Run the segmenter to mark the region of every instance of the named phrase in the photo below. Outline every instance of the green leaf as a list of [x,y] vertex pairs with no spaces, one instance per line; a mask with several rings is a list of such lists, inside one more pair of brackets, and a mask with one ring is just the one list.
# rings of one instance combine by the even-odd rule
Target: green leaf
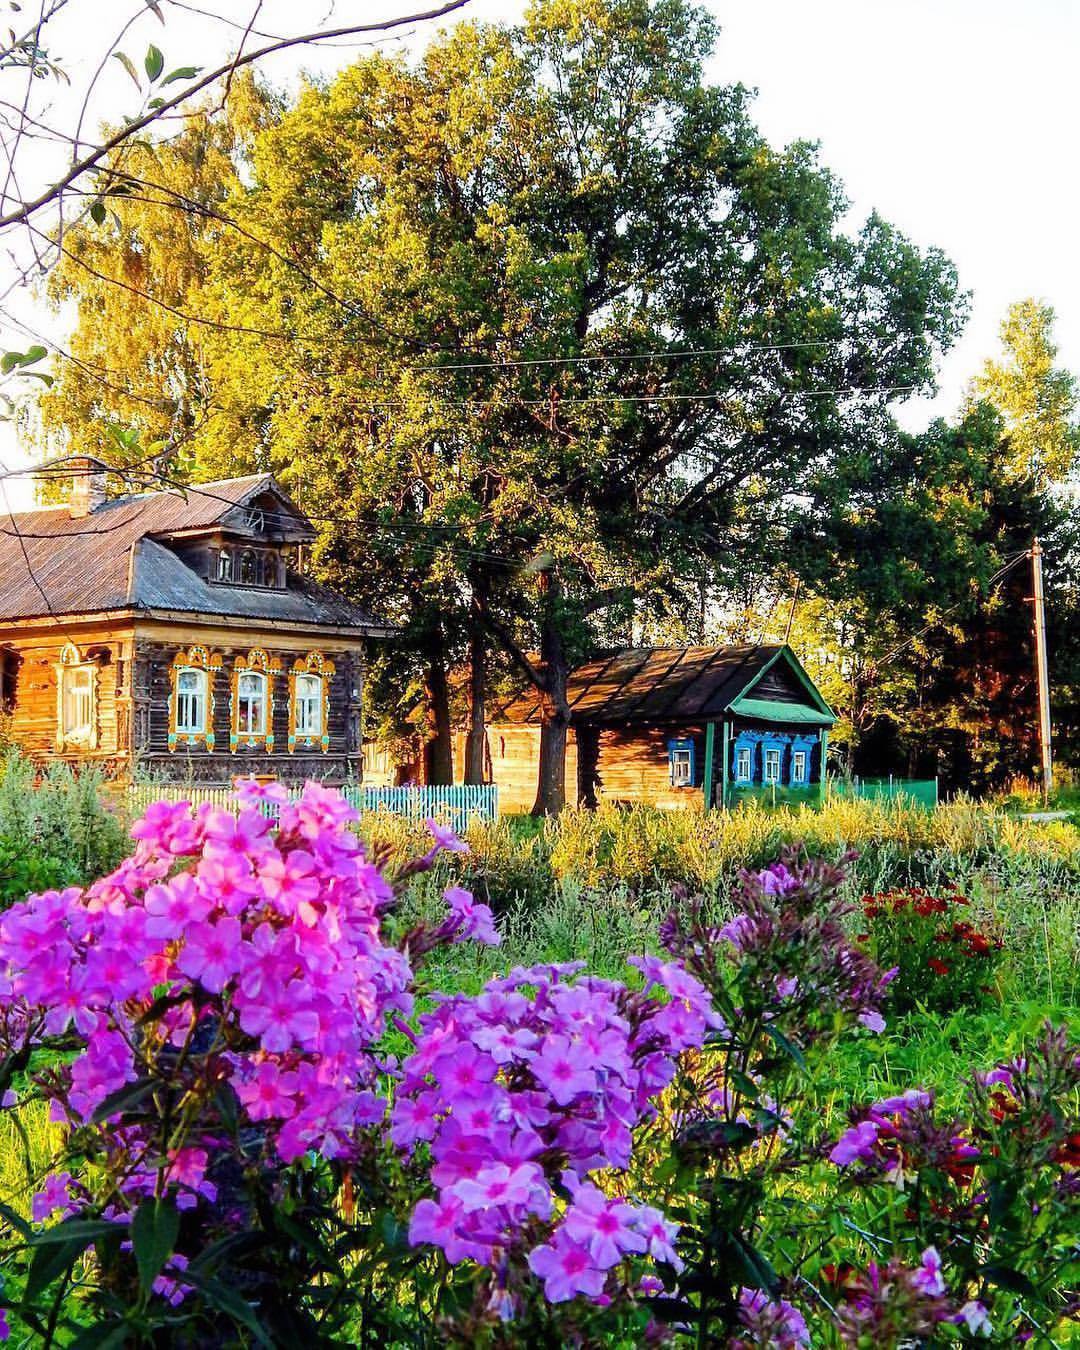
[[206,1276],[189,1265],[184,1274],[184,1281],[200,1290],[207,1303],[233,1320],[236,1324],[247,1328],[260,1344],[272,1350],[272,1343],[266,1332],[258,1321],[251,1306],[236,1292],[212,1277]]
[[70,1343],[70,1350],[109,1350],[113,1347],[120,1347],[126,1344],[131,1328],[127,1322],[111,1320],[99,1323],[86,1329]]
[[0,1202],[0,1217],[6,1220],[17,1233],[25,1240],[32,1236],[33,1231],[29,1223],[8,1205]]
[[144,1099],[156,1086],[155,1079],[143,1078],[127,1084],[108,1095],[99,1105],[92,1115],[90,1123],[101,1123],[113,1115],[123,1113]]
[[782,1051],[789,1056],[802,1072],[807,1073],[808,1069],[806,1061],[800,1048],[788,1038],[773,1024],[767,1023],[764,1028],[765,1032]]
[[178,80],[189,80],[195,78],[201,71],[203,67],[188,66],[176,68],[163,78],[160,83],[162,87]]
[[161,1272],[168,1258],[173,1252],[179,1231],[179,1213],[173,1204],[159,1199],[149,1199],[140,1204],[131,1225],[133,1248],[143,1292],[148,1292],[154,1280]]
[[127,72],[137,87],[141,91],[142,86],[135,65],[125,53],[118,51],[113,53],[114,58],[118,60]]
[[89,209],[89,214],[94,223],[99,225],[103,225],[106,219],[107,213],[104,203],[100,200],[96,200],[91,205]]
[[154,83],[161,74],[164,66],[164,58],[162,52],[153,44],[149,44],[144,61],[144,66],[149,80]]
[[0,373],[9,374],[15,367],[21,363],[22,357],[22,353],[11,351],[4,353],[0,360]]
[[46,1247],[73,1241],[80,1241],[85,1246],[99,1238],[114,1235],[117,1231],[117,1224],[106,1220],[96,1220],[70,1219],[34,1234],[26,1245],[33,1248]]
[[96,1236],[105,1234],[94,1230],[108,1230],[115,1233],[115,1225],[93,1221],[74,1221],[60,1224],[35,1237],[29,1245],[35,1249],[27,1277],[24,1293],[24,1301],[29,1304],[44,1290],[72,1267]]
[[29,348],[22,358],[21,364],[24,366],[35,363],[44,358],[47,354],[47,349],[44,345],[37,344]]

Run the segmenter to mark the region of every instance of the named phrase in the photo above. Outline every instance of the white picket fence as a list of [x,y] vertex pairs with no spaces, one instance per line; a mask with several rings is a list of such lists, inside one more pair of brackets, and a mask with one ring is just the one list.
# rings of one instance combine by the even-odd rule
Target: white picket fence
[[[349,803],[363,815],[385,812],[417,822],[432,817],[461,831],[474,820],[491,821],[498,815],[498,789],[496,785],[477,785],[374,787],[348,783],[341,790]],[[153,801],[189,801],[194,808],[207,803],[235,812],[240,808],[230,787],[181,787],[140,784],[130,788],[128,800],[132,813],[139,814]],[[267,815],[276,816],[277,808],[271,803],[264,803]],[[289,788],[290,799],[299,799],[302,788]]]

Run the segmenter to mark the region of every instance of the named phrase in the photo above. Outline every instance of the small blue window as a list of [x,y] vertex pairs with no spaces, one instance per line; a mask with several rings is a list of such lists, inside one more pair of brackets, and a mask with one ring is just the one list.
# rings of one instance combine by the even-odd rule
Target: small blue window
[[751,740],[740,737],[735,744],[733,759],[733,772],[736,785],[747,785],[753,783],[754,776],[755,743]]
[[694,744],[689,738],[668,741],[670,782],[673,787],[693,787],[695,780],[695,767]]
[[815,742],[812,738],[804,736],[793,737],[790,764],[789,782],[793,786],[806,786],[810,784],[811,778],[813,746]]

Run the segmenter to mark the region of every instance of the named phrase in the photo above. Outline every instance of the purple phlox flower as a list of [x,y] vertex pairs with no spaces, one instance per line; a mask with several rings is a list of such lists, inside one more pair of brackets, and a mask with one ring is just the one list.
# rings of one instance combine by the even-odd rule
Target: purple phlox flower
[[0,1341],[7,1341],[10,1337],[10,1328],[6,1316],[7,1309],[0,1307]]
[[485,904],[475,902],[471,893],[461,887],[451,886],[444,891],[444,898],[449,906],[452,914],[462,925],[454,941],[475,940],[487,945],[498,946],[502,940],[494,925],[494,919],[490,907]]
[[932,1093],[916,1089],[907,1089],[902,1094],[883,1099],[873,1106],[872,1110],[875,1115],[906,1115],[917,1109],[930,1107],[933,1103],[934,1098]]
[[51,1174],[46,1180],[42,1189],[33,1196],[31,1204],[31,1214],[35,1222],[44,1222],[58,1211],[67,1214],[75,1213],[78,1207],[71,1204],[71,1174],[65,1171]]
[[756,928],[755,921],[745,914],[738,914],[718,929],[716,935],[718,939],[727,941],[740,953],[746,950],[755,934]]
[[739,1319],[743,1326],[754,1334],[756,1343],[774,1350],[791,1350],[810,1345],[810,1336],[804,1317],[792,1304],[782,1299],[770,1300],[763,1291],[742,1287],[739,1297]]
[[453,1105],[457,1098],[469,1098],[484,1090],[485,1085],[491,1082],[495,1075],[496,1067],[490,1056],[480,1052],[472,1044],[455,1042],[449,1052],[439,1057],[435,1070],[435,1075],[449,1105]]
[[582,1053],[580,1047],[575,1045],[565,1036],[549,1035],[542,1043],[531,1064],[532,1073],[559,1106],[567,1106],[579,1093],[594,1093],[597,1088],[597,1075]]
[[801,883],[799,878],[795,875],[782,863],[777,862],[756,874],[756,879],[764,894],[782,895],[798,888]]
[[434,851],[442,850],[459,853],[469,853],[469,847],[468,843],[459,838],[453,828],[441,824],[430,816],[425,821],[425,825],[432,836],[434,841]]
[[877,1009],[867,1008],[859,1013],[857,1020],[870,1031],[879,1034],[886,1029],[886,1023],[881,1013]]
[[539,1039],[536,1033],[526,1028],[512,1028],[505,1025],[479,1027],[471,1033],[471,1039],[476,1046],[490,1055],[497,1064],[503,1065],[515,1060],[525,1060],[531,1058],[532,1047],[536,1045]]
[[220,993],[231,979],[240,972],[245,960],[245,952],[242,941],[242,925],[236,917],[226,916],[214,922],[201,922],[189,926],[184,945],[177,958],[177,966],[185,974],[211,992]]
[[839,1166],[846,1166],[856,1161],[868,1161],[872,1159],[881,1126],[875,1120],[865,1120],[848,1129],[840,1138],[828,1155],[830,1161]]
[[980,1300],[970,1300],[962,1306],[957,1314],[951,1319],[955,1324],[966,1326],[967,1330],[973,1334],[982,1335],[991,1335],[993,1331],[993,1325],[990,1318],[988,1308]]
[[670,1265],[679,1273],[685,1266],[675,1249],[674,1243],[679,1231],[679,1225],[668,1220],[660,1210],[654,1207],[645,1205],[638,1208],[635,1224],[637,1231],[645,1238],[647,1252],[653,1259]]
[[417,1204],[410,1221],[409,1242],[412,1247],[427,1243],[440,1247],[451,1265],[468,1258],[470,1244],[461,1237],[458,1228],[465,1215],[464,1205],[454,1196],[447,1195],[439,1200],[423,1199]]
[[605,1272],[596,1268],[586,1248],[573,1242],[563,1230],[558,1230],[550,1244],[542,1244],[529,1254],[528,1263],[534,1274],[543,1279],[545,1295],[549,1303],[567,1302],[580,1294],[595,1298],[602,1293],[605,1281]]
[[931,1297],[937,1297],[947,1292],[942,1272],[942,1262],[937,1249],[931,1246],[924,1250],[919,1267],[913,1275],[911,1283],[914,1288]]
[[778,1000],[786,1000],[792,998],[797,994],[799,987],[799,980],[795,977],[778,977],[775,984],[776,993]]
[[440,1107],[439,1097],[434,1091],[427,1091],[413,1097],[401,1095],[396,1098],[393,1109],[390,1137],[397,1147],[411,1149],[418,1140],[431,1140],[435,1132],[438,1111]]
[[562,1227],[569,1238],[587,1249],[595,1265],[605,1270],[618,1263],[626,1252],[645,1252],[648,1243],[636,1226],[638,1211],[625,1201],[608,1199],[598,1188],[589,1182],[578,1187],[571,1206],[567,1209]]
[[179,1306],[191,1291],[193,1286],[184,1282],[178,1277],[186,1270],[189,1263],[187,1257],[180,1253],[174,1253],[169,1259],[163,1272],[152,1281],[152,1291],[162,1297],[173,1307]]

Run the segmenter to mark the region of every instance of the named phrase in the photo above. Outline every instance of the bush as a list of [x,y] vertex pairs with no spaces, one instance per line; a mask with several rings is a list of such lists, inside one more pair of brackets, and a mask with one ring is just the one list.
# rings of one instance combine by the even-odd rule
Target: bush
[[953,889],[934,895],[915,887],[862,897],[862,907],[868,930],[864,936],[875,959],[884,969],[896,969],[893,998],[895,1008],[902,1013],[918,1006],[942,1011],[975,1005],[990,993],[1004,945],[999,935],[972,920],[970,899]]
[[103,778],[97,770],[86,766],[77,773],[61,762],[53,762],[42,772],[13,748],[0,757],[0,908],[32,891],[87,883],[111,870],[130,848],[121,819],[106,803]]
[[602,978],[550,960],[486,980],[477,994],[428,997],[417,971],[447,944],[498,943],[491,911],[454,884],[427,917],[411,923],[399,910],[404,890],[465,847],[436,826],[434,848],[393,865],[387,848],[362,849],[342,798],[314,785],[272,825],[260,807],[280,790],[249,785],[241,814],[159,803],[135,826],[136,854],[90,888],[35,896],[0,917],[0,1106],[16,1138],[44,1101],[64,1131],[61,1149],[25,1207],[0,1207],[2,1295],[12,1321],[44,1344],[151,1346],[341,1345],[636,1346],[668,1343],[789,1350],[805,1345],[1013,1344],[1036,1335],[1065,1340],[1076,1312],[1080,1047],[1050,1027],[1022,1054],[971,1077],[956,1115],[921,1084],[876,1101],[846,1100],[842,1125],[823,1107],[839,1046],[881,1032],[890,979],[851,935],[843,867],[798,856],[740,877],[722,924],[686,898],[660,928],[664,954],[631,958],[629,979]]

